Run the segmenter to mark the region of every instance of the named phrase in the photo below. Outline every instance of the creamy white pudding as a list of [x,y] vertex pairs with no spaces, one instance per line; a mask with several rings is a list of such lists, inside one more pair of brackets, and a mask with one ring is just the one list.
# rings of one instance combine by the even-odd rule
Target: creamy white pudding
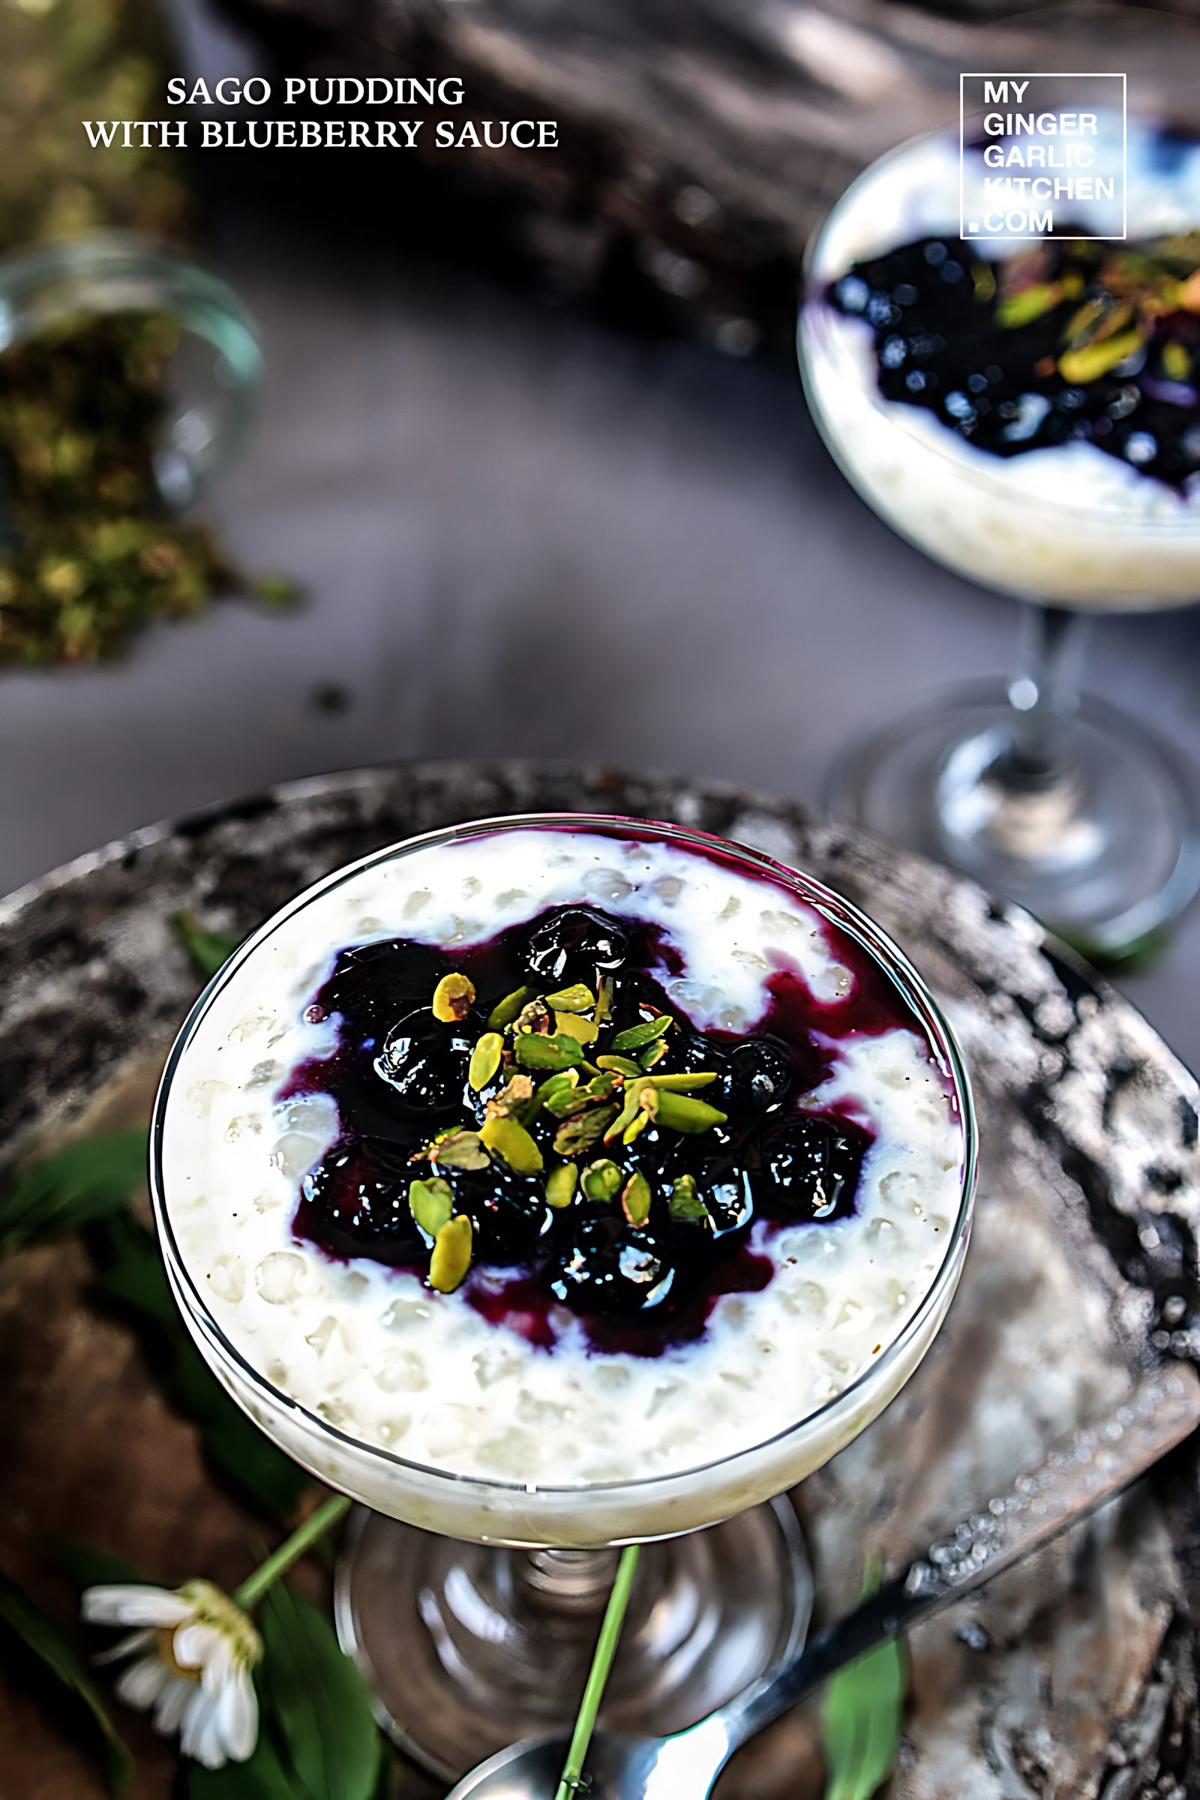
[[[835,307],[829,291],[853,266],[918,239],[940,237],[961,264],[994,266],[1022,245],[959,240],[959,139],[947,133],[906,145],[869,168],[836,204],[813,249],[809,298],[798,323],[801,363],[809,399],[821,431],[845,473],[887,522],[929,554],[974,580],[1007,592],[1078,608],[1155,608],[1192,602],[1200,589],[1200,482],[1172,486],[1089,441],[1070,441],[1000,458],[978,448],[929,411],[882,397],[873,333],[867,321]],[[1200,145],[1161,136],[1151,125],[1129,122],[1127,199],[1130,237],[1145,240],[1200,227]],[[1174,385],[1182,429],[1200,430],[1200,416],[1190,378]],[[1082,230],[1105,228],[1085,199],[1070,209]],[[984,174],[982,159],[967,150],[966,201]],[[1100,149],[1119,165],[1119,144],[1108,141]],[[1137,459],[1145,447],[1134,441],[1129,456]],[[1107,126],[1109,140],[1120,121]]]
[[[668,1532],[711,1521],[778,1490],[826,1458],[891,1397],[928,1344],[954,1287],[948,1276],[965,1243],[963,1098],[946,1050],[881,963],[816,890],[741,853],[638,825],[543,829],[534,823],[416,841],[330,879],[274,919],[231,964],[183,1035],[159,1105],[157,1187],[172,1277],[187,1319],[233,1393],[302,1461],[380,1509],[453,1535],[584,1543]],[[518,942],[538,919],[581,906],[644,936],[644,987],[672,1012],[671,1042],[697,1032],[694,1066],[763,1033],[819,1079],[786,1077],[787,1099],[745,1128],[746,1140],[831,1120],[860,1146],[851,1201],[841,1215],[811,1219],[760,1205],[705,1270],[694,1304],[612,1322],[553,1290],[554,1263],[534,1294],[525,1258],[492,1260],[476,1233],[476,1264],[455,1292],[431,1288],[429,1268],[388,1262],[390,1239],[338,1256],[313,1238],[302,1201],[316,1170],[340,1168],[348,1128],[330,1078],[355,1026],[327,1002],[360,947],[404,945],[431,953],[430,969],[473,968],[482,988],[489,943]],[[668,1265],[687,1232],[662,1215],[657,1232]],[[574,1159],[583,1168],[598,1149],[622,1165],[633,1153],[618,1140]],[[704,1171],[710,1145],[689,1135],[684,1148]],[[569,1227],[556,1209],[536,1250]],[[829,1408],[850,1387],[858,1403]]]

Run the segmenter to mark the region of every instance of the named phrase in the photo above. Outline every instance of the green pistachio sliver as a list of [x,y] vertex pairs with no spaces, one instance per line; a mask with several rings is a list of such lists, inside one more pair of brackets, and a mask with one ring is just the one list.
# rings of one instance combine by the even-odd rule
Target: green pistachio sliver
[[533,1033],[526,1033],[516,1036],[514,1048],[517,1061],[526,1067],[557,1072],[582,1063],[584,1059],[582,1046],[572,1037],[562,1034],[544,1035]]
[[558,1119],[563,1119],[584,1111],[591,1102],[591,1097],[586,1088],[569,1088],[553,1094],[544,1102],[545,1110]]
[[472,1249],[472,1228],[468,1216],[459,1214],[443,1224],[436,1234],[429,1270],[429,1283],[435,1290],[445,1293],[453,1292],[462,1282],[470,1268]]
[[478,1040],[471,1054],[468,1071],[469,1085],[478,1092],[489,1084],[500,1068],[503,1044],[500,1033],[488,1031]]
[[518,1173],[527,1174],[541,1173],[543,1166],[542,1152],[528,1131],[512,1117],[495,1117],[486,1120],[479,1134],[487,1149],[500,1157],[508,1167]]
[[489,1099],[487,1106],[487,1117],[518,1116],[524,1124],[528,1122],[526,1115],[534,1116],[537,1112],[532,1078],[524,1073],[518,1073],[510,1076],[503,1088]]
[[1100,378],[1140,348],[1145,341],[1144,328],[1139,325],[1116,336],[1093,342],[1081,348],[1065,352],[1058,360],[1058,370],[1063,379],[1072,384],[1086,384]]
[[533,995],[533,989],[524,985],[500,1000],[492,1010],[487,1019],[487,1028],[489,1032],[502,1032],[517,1019],[526,1004]]
[[685,1092],[705,1087],[718,1079],[717,1073],[712,1071],[688,1072],[657,1075],[650,1075],[644,1078],[655,1089],[677,1092]]
[[555,1032],[573,1037],[581,1044],[586,1046],[596,1041],[600,1028],[590,1020],[571,1013],[556,1011],[554,1015]]
[[728,1115],[702,1101],[664,1088],[657,1091],[659,1103],[656,1119],[661,1126],[687,1134],[698,1134],[715,1125],[725,1123]]
[[408,1201],[410,1211],[416,1222],[430,1237],[435,1239],[441,1227],[449,1221],[453,1213],[453,1193],[448,1183],[440,1178],[434,1177],[427,1180],[414,1180],[409,1184]]
[[649,1071],[667,1055],[668,1047],[664,1039],[660,1037],[638,1053],[638,1061],[641,1068],[645,1071]]
[[610,1159],[600,1159],[589,1164],[583,1171],[580,1182],[582,1193],[586,1199],[596,1202],[609,1202],[616,1197],[622,1185],[623,1175],[619,1166]]
[[615,1055],[602,1055],[597,1057],[596,1061],[599,1068],[606,1071],[617,1073],[630,1077],[639,1077],[643,1072],[639,1064],[626,1057]]
[[614,1108],[613,1121],[605,1133],[605,1140],[610,1142],[621,1136],[637,1116],[639,1108],[639,1100],[645,1077],[637,1081],[628,1081],[625,1086],[623,1104],[618,1113]]
[[651,1207],[652,1195],[649,1183],[640,1169],[631,1176],[621,1194],[621,1206],[630,1225],[636,1229],[645,1225],[649,1217]]
[[1187,381],[1191,371],[1191,358],[1185,346],[1174,339],[1164,344],[1162,352],[1162,363],[1165,376],[1173,382],[1182,383]]
[[475,1000],[475,988],[469,977],[459,972],[452,972],[443,977],[436,986],[432,1002],[433,1015],[442,1023],[456,1023],[465,1018]]
[[561,1156],[568,1157],[577,1155],[595,1145],[606,1133],[617,1113],[616,1105],[591,1108],[565,1121],[557,1132],[553,1142],[554,1151]]
[[640,1049],[666,1033],[670,1029],[674,1022],[670,1015],[663,1014],[628,1028],[616,1035],[612,1042],[612,1050],[619,1053]]
[[548,1205],[553,1209],[562,1209],[570,1205],[574,1197],[579,1177],[577,1166],[573,1163],[564,1163],[555,1167],[547,1177],[545,1193]]
[[998,301],[993,316],[997,325],[1009,329],[1018,328],[1031,323],[1051,310],[1061,300],[1061,289],[1057,283],[1036,283]]
[[514,1034],[519,1035],[534,1033],[544,1035],[550,1034],[552,1030],[552,1018],[550,1010],[541,998],[536,996],[524,1006],[514,1022]]
[[598,988],[594,1017],[597,1026],[601,1026],[610,1020],[614,995],[614,984],[612,976],[606,974],[601,977]]
[[431,1161],[449,1167],[455,1167],[470,1170],[479,1170],[489,1166],[490,1159],[478,1132],[466,1129],[450,1131],[432,1143],[428,1152]]
[[707,1208],[700,1194],[695,1177],[689,1174],[684,1174],[677,1177],[673,1183],[668,1202],[669,1215],[673,1220],[689,1223],[706,1222],[709,1216]]
[[622,1135],[622,1144],[626,1147],[630,1146],[642,1132],[646,1130],[651,1122],[651,1116],[648,1112],[642,1111],[637,1114],[632,1122],[626,1129]]
[[566,988],[543,996],[546,1005],[556,1011],[577,1014],[591,1010],[596,1004],[596,998],[588,987],[580,982]]

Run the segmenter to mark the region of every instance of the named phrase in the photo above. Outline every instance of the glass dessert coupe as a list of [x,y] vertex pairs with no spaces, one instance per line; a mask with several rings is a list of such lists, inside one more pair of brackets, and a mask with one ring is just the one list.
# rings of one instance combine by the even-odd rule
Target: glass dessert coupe
[[[1184,606],[1200,596],[1200,280],[1187,283],[1200,262],[1200,144],[1133,118],[1128,122],[1128,241],[963,241],[959,234],[959,134],[941,133],[906,144],[871,166],[837,202],[812,245],[797,344],[806,390],[817,425],[847,478],[894,529],[958,574],[1026,602],[1028,653],[1019,678],[950,689],[852,747],[834,770],[828,797],[835,811],[953,864],[1085,944],[1116,954],[1179,912],[1200,885],[1200,800],[1194,775],[1149,729],[1077,690],[1081,640],[1096,613]],[[984,170],[980,150],[967,143],[963,207],[970,218]],[[1121,120],[1102,117],[1100,145],[1119,159]],[[1076,202],[1070,217],[1080,232],[1112,230]]]
[[621,1544],[647,1542],[604,1715],[618,1730],[670,1732],[698,1720],[800,1644],[812,1590],[795,1514],[781,1495],[853,1439],[896,1396],[935,1338],[963,1269],[973,1202],[977,1142],[967,1077],[951,1030],[912,965],[871,920],[814,880],[751,850],[675,826],[584,815],[539,815],[473,823],[411,839],[334,873],[295,899],[248,940],[201,994],[169,1057],[156,1103],[150,1163],[156,1219],[172,1289],[187,1326],[216,1376],[269,1437],[320,1479],[358,1500],[337,1584],[338,1629],[372,1684],[383,1723],[425,1765],[449,1780],[514,1738],[570,1723]]

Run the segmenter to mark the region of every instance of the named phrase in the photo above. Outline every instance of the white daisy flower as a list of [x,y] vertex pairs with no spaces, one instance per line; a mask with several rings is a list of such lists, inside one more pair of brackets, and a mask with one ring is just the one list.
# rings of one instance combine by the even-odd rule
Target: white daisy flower
[[174,1591],[143,1585],[96,1586],[83,1592],[81,1614],[90,1623],[136,1627],[98,1660],[133,1658],[114,1686],[118,1697],[134,1709],[152,1711],[154,1728],[165,1736],[179,1733],[183,1754],[214,1770],[228,1761],[245,1761],[254,1751],[258,1730],[258,1705],[250,1672],[261,1656],[261,1641],[247,1614],[217,1587],[198,1579]]

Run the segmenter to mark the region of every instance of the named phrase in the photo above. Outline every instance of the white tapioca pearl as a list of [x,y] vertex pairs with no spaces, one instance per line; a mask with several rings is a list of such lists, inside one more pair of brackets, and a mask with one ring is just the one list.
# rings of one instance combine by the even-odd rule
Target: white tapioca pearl
[[538,1443],[530,1433],[519,1428],[514,1428],[504,1433],[486,1440],[478,1446],[477,1455],[479,1463],[500,1473],[520,1478],[527,1475],[538,1467]]
[[287,1179],[295,1181],[303,1175],[320,1159],[325,1147],[323,1140],[304,1133],[288,1131],[276,1140],[269,1159],[271,1165],[279,1170]]
[[432,893],[427,889],[421,889],[411,893],[401,909],[401,916],[406,919],[415,918],[433,899]]
[[255,1270],[255,1285],[262,1299],[273,1306],[287,1304],[298,1296],[309,1272],[307,1260],[296,1252],[277,1251],[270,1253],[260,1261]]
[[562,1423],[571,1418],[573,1410],[569,1403],[550,1400],[537,1396],[526,1389],[521,1389],[517,1399],[517,1416],[524,1424],[545,1425]]
[[[268,1381],[274,1386],[281,1389],[286,1389],[288,1378],[288,1372],[287,1365],[279,1358],[273,1358],[267,1362],[265,1371]],[[268,1427],[266,1420],[260,1418],[259,1422],[266,1431]]]
[[242,1085],[242,1091],[246,1092],[273,1084],[280,1072],[280,1064],[271,1058],[255,1064],[246,1080]]
[[236,1255],[221,1255],[215,1261],[208,1277],[209,1283],[214,1293],[221,1299],[231,1304],[237,1304],[243,1297],[245,1289],[245,1269],[240,1257]]
[[611,869],[601,868],[588,873],[583,882],[584,891],[592,897],[613,902],[620,901],[632,893],[633,889],[629,881],[619,872]]
[[379,1434],[384,1443],[389,1446],[393,1445],[402,1439],[409,1430],[412,1418],[408,1415],[399,1415],[381,1421],[379,1428]]
[[370,934],[384,930],[383,921],[376,915],[369,914],[360,917],[357,923],[357,929],[364,933]]
[[224,1081],[213,1078],[204,1078],[193,1083],[186,1091],[186,1096],[192,1115],[197,1118],[204,1118],[210,1115],[215,1099],[231,1091],[230,1084]]
[[230,1144],[238,1142],[243,1136],[260,1134],[262,1130],[262,1121],[260,1117],[251,1114],[237,1116],[230,1120],[224,1132],[225,1141]]
[[851,1298],[845,1298],[834,1317],[833,1324],[834,1329],[852,1329],[865,1328],[874,1317],[873,1309]]
[[306,1335],[305,1341],[314,1350],[318,1357],[323,1356],[337,1326],[337,1321],[334,1315],[326,1315],[314,1329]]
[[651,885],[651,890],[665,901],[669,903],[677,899],[683,890],[683,883],[680,878],[673,876],[663,876],[654,881]]
[[424,1302],[417,1299],[404,1297],[393,1300],[382,1316],[382,1324],[389,1329],[395,1331],[403,1331],[427,1323],[432,1316],[430,1307]]
[[481,1429],[485,1429],[488,1422],[486,1410],[454,1403],[436,1406],[426,1417],[426,1440],[430,1454],[436,1458],[454,1454],[478,1439]]
[[618,1391],[627,1387],[631,1379],[630,1371],[625,1367],[616,1363],[597,1363],[594,1368],[594,1377],[597,1385],[611,1391]]
[[276,1194],[261,1192],[253,1198],[251,1205],[257,1213],[264,1214],[278,1207],[280,1203],[280,1197]]
[[275,1022],[275,1015],[266,1011],[247,1015],[229,1030],[227,1042],[242,1043],[268,1030]]
[[499,1345],[489,1345],[474,1354],[472,1359],[476,1382],[480,1388],[485,1389],[514,1377],[520,1373],[524,1360],[519,1353]]
[[385,1392],[418,1392],[428,1387],[429,1383],[422,1359],[412,1351],[391,1350],[378,1361],[373,1372],[373,1380]]

